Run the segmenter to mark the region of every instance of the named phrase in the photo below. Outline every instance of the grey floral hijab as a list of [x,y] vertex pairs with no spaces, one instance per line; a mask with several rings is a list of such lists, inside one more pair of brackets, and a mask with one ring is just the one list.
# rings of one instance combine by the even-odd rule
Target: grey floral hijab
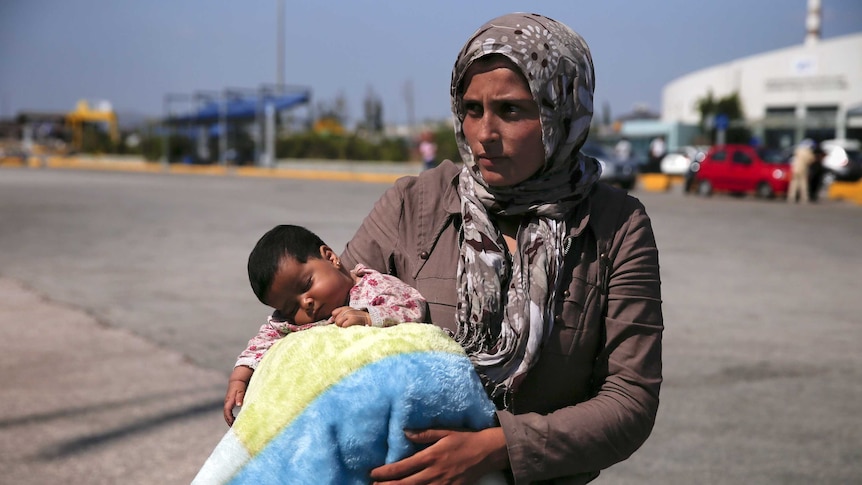
[[[524,375],[536,362],[545,339],[551,333],[553,305],[563,258],[561,252],[566,231],[565,219],[587,195],[597,180],[601,169],[595,160],[578,152],[588,135],[593,109],[594,74],[590,53],[585,41],[568,27],[552,19],[536,14],[514,13],[497,18],[480,27],[461,50],[452,73],[451,96],[456,138],[464,164],[459,180],[462,220],[458,282],[459,303],[456,314],[458,328],[455,337],[464,347],[492,397],[500,397],[517,388]],[[462,101],[464,74],[477,58],[492,54],[503,54],[520,69],[540,110],[545,156],[544,166],[528,179],[511,187],[491,187],[484,180],[462,131],[464,115]],[[517,238],[518,249],[510,256],[502,235],[492,221],[492,216],[522,216]]]

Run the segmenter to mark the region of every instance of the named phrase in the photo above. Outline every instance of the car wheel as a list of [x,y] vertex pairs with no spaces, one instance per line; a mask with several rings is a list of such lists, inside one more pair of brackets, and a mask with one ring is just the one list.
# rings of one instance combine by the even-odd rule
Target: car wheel
[[698,185],[697,190],[698,194],[705,197],[708,197],[712,195],[713,189],[712,184],[707,180],[701,180]]
[[772,187],[766,182],[762,182],[757,186],[756,193],[757,197],[764,199],[771,199],[775,197],[775,193]]
[[827,171],[823,176],[821,182],[821,187],[826,188],[827,188],[833,183],[836,181],[836,175],[835,173],[831,171]]

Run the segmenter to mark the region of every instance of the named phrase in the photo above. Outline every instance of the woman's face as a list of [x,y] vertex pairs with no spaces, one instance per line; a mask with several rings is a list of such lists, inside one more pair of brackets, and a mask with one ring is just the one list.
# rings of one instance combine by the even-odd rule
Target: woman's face
[[539,109],[533,98],[526,82],[510,61],[494,57],[490,60],[478,60],[470,66],[465,76],[465,88],[462,100],[464,115],[462,126],[464,136],[485,181],[490,186],[513,186],[529,178],[544,165],[544,149]]

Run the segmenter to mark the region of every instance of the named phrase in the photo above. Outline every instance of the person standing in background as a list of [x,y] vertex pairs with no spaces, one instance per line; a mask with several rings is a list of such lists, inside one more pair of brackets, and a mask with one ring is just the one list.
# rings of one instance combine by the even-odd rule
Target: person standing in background
[[614,150],[616,157],[620,160],[624,161],[628,160],[631,156],[632,146],[631,142],[625,137],[623,137],[615,144]]
[[665,141],[663,136],[659,135],[650,142],[649,149],[649,161],[645,171],[656,173],[660,171],[660,164],[662,159],[665,155],[667,150]]
[[819,143],[813,148],[814,158],[808,170],[809,198],[811,202],[817,202],[823,185],[823,180],[826,170],[823,164],[823,158],[825,157],[825,153]]
[[791,179],[787,195],[787,201],[790,203],[800,202],[805,203],[809,203],[809,186],[808,181],[810,165],[815,161],[815,155],[813,149],[813,141],[809,139],[804,139],[795,150],[791,162]]
[[426,131],[421,136],[421,140],[419,146],[419,151],[422,158],[424,170],[427,170],[435,167],[437,163],[436,159],[437,153],[437,146],[433,139],[433,134]]

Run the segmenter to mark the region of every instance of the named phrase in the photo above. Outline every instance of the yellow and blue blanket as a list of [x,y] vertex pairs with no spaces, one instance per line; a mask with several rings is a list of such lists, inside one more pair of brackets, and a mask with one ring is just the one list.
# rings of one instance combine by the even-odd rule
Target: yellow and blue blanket
[[432,325],[405,323],[387,328],[322,326],[289,335],[271,348],[255,371],[238,418],[200,470],[193,484],[295,483],[300,484],[367,484],[370,469],[413,455],[419,448],[404,437],[403,430],[434,428],[483,429],[494,424],[494,409],[462,348],[440,329]]

